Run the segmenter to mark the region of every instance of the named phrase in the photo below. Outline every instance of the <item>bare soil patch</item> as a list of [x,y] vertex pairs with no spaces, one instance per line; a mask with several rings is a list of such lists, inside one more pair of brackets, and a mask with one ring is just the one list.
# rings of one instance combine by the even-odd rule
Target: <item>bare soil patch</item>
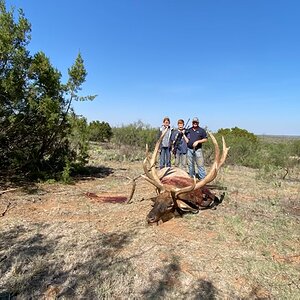
[[182,218],[176,218],[157,226],[148,226],[144,220],[151,207],[150,197],[155,195],[154,188],[142,180],[138,181],[136,193],[131,204],[122,202],[129,195],[131,188],[129,177],[134,177],[142,172],[141,162],[123,162],[105,161],[103,157],[94,155],[92,167],[99,173],[77,179],[73,185],[53,184],[37,184],[28,189],[23,188],[2,194],[0,198],[0,214],[11,203],[9,209],[0,219],[0,299],[281,299],[299,299],[300,288],[299,275],[300,235],[299,203],[300,189],[299,182],[291,180],[274,183],[258,179],[256,170],[227,166],[221,172],[217,182],[227,187],[226,197],[216,210],[207,210],[195,215],[186,215]]

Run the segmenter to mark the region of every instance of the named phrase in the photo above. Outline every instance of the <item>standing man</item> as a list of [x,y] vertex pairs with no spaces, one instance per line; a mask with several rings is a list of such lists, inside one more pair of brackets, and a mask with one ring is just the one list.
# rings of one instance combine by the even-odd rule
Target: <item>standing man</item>
[[[183,136],[188,145],[187,157],[189,172],[190,177],[196,176],[199,180],[205,178],[206,172],[204,166],[204,159],[202,149],[202,144],[208,141],[206,132],[203,128],[199,127],[199,120],[196,116],[192,121],[192,126]],[[195,172],[195,163],[197,167],[198,174]]]
[[172,130],[170,126],[170,119],[167,117],[166,116],[163,120],[163,124],[160,129],[160,135],[166,130],[164,129],[168,129],[162,140],[161,144],[160,145],[160,169],[161,169],[165,167],[171,167],[171,138]]
[[187,144],[185,140],[183,139],[184,127],[184,120],[179,118],[178,123],[178,129],[174,130],[171,137],[173,148],[173,153],[175,157],[175,166],[180,168],[186,171],[187,165]]

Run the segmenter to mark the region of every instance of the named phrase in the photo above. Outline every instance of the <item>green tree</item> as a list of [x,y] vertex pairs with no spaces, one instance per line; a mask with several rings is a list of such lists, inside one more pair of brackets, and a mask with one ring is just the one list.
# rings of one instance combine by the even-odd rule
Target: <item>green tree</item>
[[[231,147],[226,160],[228,164],[249,166],[250,167],[255,167],[256,160],[256,156],[259,146],[259,141],[256,135],[244,129],[241,129],[237,127],[232,128],[219,129],[216,134],[216,138],[220,140],[222,135],[225,139],[227,145]],[[213,147],[212,143],[208,143],[205,147],[207,153],[208,153],[207,157],[213,158]]]
[[217,134],[221,135],[225,137],[230,137],[232,136],[238,138],[242,138],[251,142],[256,143],[258,142],[258,139],[256,135],[250,132],[245,129],[237,128],[239,127],[235,127],[230,129],[228,128],[224,129],[222,128],[218,130]]
[[89,125],[90,140],[92,141],[96,141],[101,142],[110,141],[110,140],[112,136],[113,135],[111,125],[110,127],[109,123],[102,121],[103,122],[97,121],[92,121]]
[[79,97],[78,93],[87,75],[81,55],[79,54],[69,72],[69,78],[66,84],[61,83],[61,73],[51,65],[49,58],[42,51],[31,56],[26,48],[30,41],[31,25],[25,17],[23,11],[19,9],[16,19],[14,7],[7,11],[4,0],[0,0],[0,135],[0,169],[2,173],[24,175],[35,177],[44,177],[55,176],[63,170],[67,162],[75,162],[80,155],[70,144],[70,137],[72,133],[72,124],[68,116],[72,111],[72,101],[91,100],[96,96]]

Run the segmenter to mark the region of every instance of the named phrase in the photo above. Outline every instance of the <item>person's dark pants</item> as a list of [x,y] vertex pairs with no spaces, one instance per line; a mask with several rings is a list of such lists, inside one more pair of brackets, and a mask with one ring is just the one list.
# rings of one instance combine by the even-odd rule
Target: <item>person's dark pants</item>
[[171,167],[171,152],[169,147],[163,147],[161,148],[160,157],[160,169],[162,169],[164,167]]

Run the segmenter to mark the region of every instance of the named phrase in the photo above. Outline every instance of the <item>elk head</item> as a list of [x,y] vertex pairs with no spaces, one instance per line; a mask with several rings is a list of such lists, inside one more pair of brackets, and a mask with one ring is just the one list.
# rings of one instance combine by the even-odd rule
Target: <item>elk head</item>
[[[205,178],[196,182],[195,178],[193,179],[189,178],[188,174],[179,168],[164,168],[157,172],[155,167],[160,143],[166,131],[165,131],[157,142],[155,146],[152,156],[150,157],[147,149],[146,157],[143,163],[144,175],[141,176],[154,186],[156,187],[157,192],[157,196],[152,199],[153,203],[153,207],[147,216],[148,223],[154,223],[164,219],[165,216],[176,211],[180,214],[185,211],[196,212],[197,210],[189,205],[181,199],[186,199],[193,194],[194,194],[199,190],[202,196],[201,190],[209,183],[215,179],[221,166],[224,164],[229,148],[227,148],[224,138],[222,136],[223,147],[221,156],[219,146],[213,134],[209,132],[209,134],[214,144],[215,154],[213,165]],[[164,183],[164,179],[172,173],[189,180],[189,183],[183,187],[176,184],[168,184]]]

